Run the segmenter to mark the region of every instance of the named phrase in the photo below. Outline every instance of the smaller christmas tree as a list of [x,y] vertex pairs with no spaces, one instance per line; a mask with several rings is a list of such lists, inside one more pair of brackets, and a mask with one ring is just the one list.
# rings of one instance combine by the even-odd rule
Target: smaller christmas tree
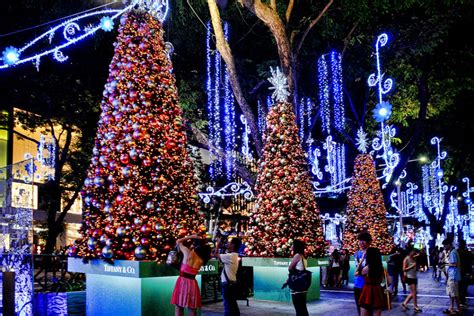
[[265,146],[263,156],[260,162],[256,188],[258,194],[256,205],[250,220],[249,238],[246,251],[249,256],[276,257],[274,256],[286,257],[290,256],[293,239],[300,239],[306,242],[307,255],[318,257],[324,256],[326,249],[326,244],[322,230],[319,210],[312,189],[307,167],[306,159],[299,139],[295,116],[292,110],[292,105],[285,101],[288,95],[285,88],[286,79],[278,70],[274,73],[272,69],[273,78],[269,81],[273,83],[275,91],[274,95],[279,102],[272,106],[267,118],[267,127],[264,137]]
[[380,249],[382,254],[386,254],[390,253],[394,246],[393,237],[389,234],[386,216],[386,210],[379,182],[376,176],[375,164],[371,154],[361,154],[356,157],[354,171],[352,179],[352,186],[348,194],[347,217],[343,240],[344,247],[349,250],[350,253],[354,253],[359,249],[357,237],[359,233],[366,231],[370,233],[372,237],[372,246]]

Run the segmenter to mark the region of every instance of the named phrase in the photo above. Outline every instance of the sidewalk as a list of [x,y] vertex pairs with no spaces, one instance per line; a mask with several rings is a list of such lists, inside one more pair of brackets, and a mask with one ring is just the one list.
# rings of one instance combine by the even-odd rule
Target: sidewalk
[[[398,296],[394,298],[392,311],[384,311],[382,315],[445,315],[441,312],[449,307],[449,297],[446,295],[444,282],[437,282],[431,278],[431,270],[423,273],[418,273],[419,280],[418,291],[418,306],[423,309],[423,312],[417,314],[413,312],[413,302],[409,304],[410,310],[406,312],[402,309],[401,304],[405,297],[400,283]],[[310,315],[345,315],[343,316],[357,315],[357,312],[352,290],[344,289],[322,289],[320,300],[308,303],[308,310]],[[274,316],[295,315],[292,303],[283,303],[268,301],[258,301],[250,298],[248,308],[245,301],[238,301],[242,316],[249,315],[270,315]],[[203,305],[202,312],[202,316],[212,316],[223,315],[224,310],[222,302]],[[463,311],[463,315],[474,316],[474,286],[470,286],[468,292],[468,307]]]

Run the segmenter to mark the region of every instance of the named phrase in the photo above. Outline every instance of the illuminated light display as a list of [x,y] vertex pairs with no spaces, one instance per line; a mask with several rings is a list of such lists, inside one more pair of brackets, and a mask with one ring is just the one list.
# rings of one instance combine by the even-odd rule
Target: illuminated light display
[[396,134],[396,130],[389,125],[385,126],[384,121],[388,119],[391,113],[392,106],[387,102],[383,100],[383,95],[387,94],[392,88],[393,84],[393,80],[389,78],[385,79],[381,69],[381,65],[379,49],[387,44],[389,39],[387,34],[383,33],[377,37],[377,40],[375,45],[376,55],[376,65],[377,73],[371,74],[368,78],[368,85],[372,87],[376,86],[378,93],[378,103],[374,111],[374,119],[381,124],[381,128],[376,137],[373,141],[372,146],[373,150],[378,153],[375,157],[383,159],[385,166],[383,173],[386,183],[390,182],[394,168],[399,164],[399,154],[394,152],[391,146],[391,140]]

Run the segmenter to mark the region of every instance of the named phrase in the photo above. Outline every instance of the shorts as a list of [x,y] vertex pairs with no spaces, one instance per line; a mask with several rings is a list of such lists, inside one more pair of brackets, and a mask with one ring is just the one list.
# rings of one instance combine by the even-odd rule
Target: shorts
[[409,285],[413,285],[411,284],[417,285],[417,278],[406,278],[405,283]]
[[459,283],[460,282],[449,279],[448,279],[446,287],[446,292],[448,296],[453,297],[459,297]]

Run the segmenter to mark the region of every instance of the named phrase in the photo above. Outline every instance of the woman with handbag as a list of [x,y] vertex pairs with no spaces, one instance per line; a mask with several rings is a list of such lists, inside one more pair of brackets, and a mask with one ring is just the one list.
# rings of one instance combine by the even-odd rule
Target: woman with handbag
[[[306,245],[302,240],[296,239],[295,238],[292,248],[294,256],[288,268],[290,275],[294,270],[301,271],[306,270],[307,262],[304,254]],[[307,297],[307,291],[295,291],[290,288],[291,292],[292,300],[297,316],[309,316],[306,303]]]
[[[196,310],[201,307],[201,299],[199,287],[195,277],[201,267],[209,260],[211,252],[210,248],[203,239],[202,239],[197,235],[192,235],[177,240],[176,242],[179,249],[183,254],[183,262],[180,269],[180,275],[178,278],[172,295],[171,304],[176,305],[175,310],[175,315],[178,316],[184,315],[184,308],[188,308],[188,315],[196,315]],[[189,241],[191,241],[189,246],[184,245]]]
[[384,277],[384,269],[382,264],[382,260],[380,252],[378,248],[369,247],[367,248],[365,258],[366,262],[366,266],[361,270],[360,274],[364,276],[364,285],[361,292],[359,300],[359,304],[361,312],[361,316],[368,316],[372,315],[376,316],[380,316],[383,308],[385,307],[385,302],[383,290],[381,284]]
[[402,307],[405,311],[409,310],[407,305],[413,297],[414,308],[414,312],[419,314],[423,310],[419,308],[417,304],[417,264],[416,260],[417,254],[415,249],[409,249],[408,256],[404,259],[403,264],[403,276],[405,279],[406,284],[408,284],[410,288],[410,294],[407,296],[402,304],[401,303]]

